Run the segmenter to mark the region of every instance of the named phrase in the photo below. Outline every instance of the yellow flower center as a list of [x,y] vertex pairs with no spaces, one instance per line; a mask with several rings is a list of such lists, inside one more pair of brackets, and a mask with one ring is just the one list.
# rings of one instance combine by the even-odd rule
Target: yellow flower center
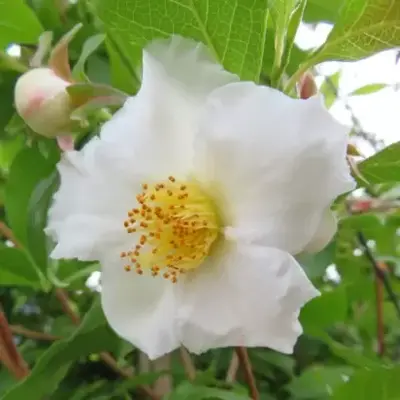
[[128,211],[128,217],[123,223],[128,233],[135,235],[137,242],[129,251],[121,253],[121,257],[127,261],[125,271],[135,270],[138,274],[143,274],[144,270],[148,270],[153,276],[161,275],[175,283],[179,274],[197,268],[209,253],[212,245],[218,237],[219,231],[219,223],[212,200],[203,193],[196,182],[179,182],[171,175],[166,181],[154,184],[143,183],[143,192],[136,196],[138,207]]

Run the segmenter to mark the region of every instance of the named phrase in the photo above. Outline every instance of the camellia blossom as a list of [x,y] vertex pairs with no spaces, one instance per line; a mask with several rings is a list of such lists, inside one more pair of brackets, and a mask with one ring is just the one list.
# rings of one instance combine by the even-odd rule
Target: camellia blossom
[[226,346],[264,346],[290,354],[302,330],[298,319],[300,308],[318,294],[293,256],[300,252],[321,249],[329,242],[336,230],[336,223],[329,209],[336,196],[355,188],[346,161],[347,129],[335,121],[324,108],[319,97],[304,100],[294,99],[274,89],[249,82],[239,82],[238,77],[225,71],[209,57],[205,46],[179,37],[151,43],[144,51],[142,84],[137,96],[128,99],[123,107],[102,128],[99,138],[94,138],[80,151],[66,152],[58,166],[62,182],[50,211],[47,231],[57,244],[52,254],[54,258],[77,258],[83,260],[99,260],[102,266],[102,305],[109,323],[117,333],[154,359],[182,345],[195,353]]

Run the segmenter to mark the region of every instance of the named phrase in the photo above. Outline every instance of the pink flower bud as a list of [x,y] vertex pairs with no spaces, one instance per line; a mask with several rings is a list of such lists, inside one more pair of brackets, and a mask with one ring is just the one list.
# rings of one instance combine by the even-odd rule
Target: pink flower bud
[[16,84],[14,95],[15,105],[18,113],[31,128],[37,133],[47,137],[54,137],[69,133],[71,124],[70,119],[71,106],[68,94],[65,90],[71,83],[59,78],[50,68],[37,68],[29,71],[20,77]]

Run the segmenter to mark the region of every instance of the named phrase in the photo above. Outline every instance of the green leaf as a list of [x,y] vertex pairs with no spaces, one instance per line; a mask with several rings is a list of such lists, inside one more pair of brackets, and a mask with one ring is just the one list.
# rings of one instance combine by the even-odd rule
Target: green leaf
[[330,22],[335,22],[338,17],[340,8],[345,0],[332,0],[328,1],[322,0],[308,0],[304,15],[304,21],[308,23],[323,22],[323,21]]
[[261,73],[267,24],[267,17],[268,11],[265,0],[233,0],[195,1],[181,0],[162,2],[155,0],[138,2],[137,0],[94,0],[98,15],[115,40],[127,54],[138,54],[138,48],[145,46],[147,42],[155,38],[177,34],[204,42],[214,54],[217,59],[230,71],[238,74],[241,78],[258,81]]
[[105,40],[107,51],[109,56],[110,64],[111,82],[114,87],[127,93],[132,94],[136,93],[140,85],[140,80],[138,79],[138,75],[135,71],[134,67],[126,56],[118,51],[113,43],[110,39],[110,35],[108,35]]
[[354,349],[348,346],[346,346],[332,339],[327,333],[318,335],[318,339],[322,340],[324,343],[328,345],[331,352],[336,356],[340,358],[348,364],[352,366],[366,368],[375,368],[381,365],[381,360],[376,356],[368,357],[361,353],[362,349]]
[[47,177],[53,172],[54,166],[54,161],[44,158],[37,147],[23,149],[15,158],[12,164],[6,190],[6,198],[5,202],[7,218],[15,236],[24,246],[28,246],[28,234],[27,229],[29,217],[28,210],[31,196],[37,184],[43,179]]
[[[57,3],[53,0],[32,0],[32,5],[35,11],[37,16],[40,20],[45,28],[45,29],[52,30],[56,28],[60,27],[61,23],[60,15],[60,11],[57,7]],[[62,5],[60,3],[59,7]]]
[[374,93],[379,91],[387,87],[388,85],[389,84],[379,83],[375,83],[373,84],[369,84],[359,88],[355,90],[349,94],[350,96],[363,95]]
[[[306,304],[302,310],[300,319],[305,332],[313,335],[317,335],[337,322],[344,321],[347,315],[347,301],[346,290],[342,285],[333,290],[322,293],[321,296],[314,299],[310,302]],[[325,311],[329,309],[329,313]]]
[[292,375],[295,365],[295,360],[291,357],[285,354],[274,351],[267,349],[259,349],[255,350],[253,349],[249,349],[248,352],[253,364],[253,369],[256,370],[254,367],[254,360],[259,359],[263,372],[269,367],[267,366],[272,366],[284,372],[288,375]]
[[326,76],[320,88],[320,93],[324,95],[325,107],[330,108],[336,100],[337,98],[337,94],[341,72],[342,71],[339,71],[329,76]]
[[286,39],[290,18],[293,12],[295,7],[298,0],[269,0],[268,5],[275,32],[274,37],[275,53],[274,68],[278,69],[280,68],[285,49]]
[[327,399],[335,388],[343,385],[346,379],[353,373],[353,368],[346,366],[315,366],[308,369],[301,375],[290,382],[285,388],[292,394],[294,400],[295,399],[313,400],[312,399],[318,400]]
[[400,366],[390,367],[381,366],[376,368],[367,370],[360,370],[352,376],[349,382],[342,386],[337,388],[333,393],[332,400],[352,400],[356,399],[371,400],[396,400],[400,398],[400,391],[399,380]]
[[290,94],[296,83],[305,71],[314,65],[325,61],[336,60],[359,60],[381,51],[400,46],[400,2],[396,0],[345,0],[334,27],[323,45],[308,57],[308,59],[301,64],[296,72],[291,77],[286,84],[285,91]]
[[348,0],[343,3],[343,7],[333,29],[327,39],[326,43],[317,51],[313,57],[313,63],[318,63],[329,60],[358,60],[369,56],[380,51],[396,47],[400,45],[400,2],[396,0]]
[[70,337],[59,341],[55,343],[39,358],[29,376],[22,381],[5,395],[1,400],[19,400],[27,398],[31,400],[41,400],[51,394],[57,387],[75,361],[92,353],[99,352],[105,350],[115,350],[118,340],[115,335],[107,325],[98,298],[93,305],[83,320],[81,324]]
[[104,105],[107,101],[107,104],[123,104],[127,97],[125,93],[122,92],[107,85],[102,84],[86,83],[78,83],[68,86],[66,89],[70,97],[72,104],[77,107],[83,106],[91,100],[95,100],[98,98]]
[[140,48],[132,46],[134,49],[133,54],[124,51],[122,41],[118,41],[111,32],[108,32],[106,39],[106,45],[110,61],[111,81],[114,87],[127,93],[133,94],[136,93],[140,86],[141,80],[139,69],[141,62],[141,52]]
[[48,209],[51,203],[52,197],[59,184],[59,179],[57,171],[53,171],[50,175],[45,178],[40,180],[35,187],[31,195],[28,206],[27,237],[27,246],[33,258],[41,270],[46,276],[46,271],[48,255],[48,248],[47,244],[48,240],[44,232],[47,222],[47,217]]
[[12,100],[14,94],[14,88],[18,75],[14,72],[9,71],[5,71],[0,74],[0,98],[1,102],[0,113],[0,137],[3,133],[4,129],[10,120],[14,113],[14,108]]
[[359,164],[358,165],[359,170],[368,182],[374,184],[392,182],[400,182],[400,142],[398,142],[389,146],[383,150]]
[[298,255],[296,258],[299,262],[305,271],[307,275],[310,279],[322,278],[326,274],[326,269],[329,265],[333,263],[334,256],[335,252],[335,243],[333,242],[326,247],[320,252],[315,254],[311,254],[305,253]]
[[101,269],[98,263],[80,261],[75,259],[69,260],[51,260],[48,271],[48,277],[53,283],[59,287],[67,287],[73,285],[70,289],[77,287],[81,290],[80,284],[83,280],[84,283],[86,280],[92,273]]
[[[296,57],[296,53],[291,51],[294,49],[297,49],[294,44],[297,31],[302,20],[305,8],[307,4],[307,0],[299,0],[290,18],[289,25],[288,23],[286,38],[287,36],[286,46],[284,56],[284,61],[282,67],[282,73],[286,71],[289,66],[291,62],[293,62]],[[298,61],[296,65],[300,64]]]
[[177,387],[174,391],[167,396],[166,400],[199,400],[208,399],[231,400],[248,400],[251,399],[247,396],[235,393],[231,391],[224,390],[202,386],[194,385],[188,382],[184,382]]
[[94,53],[104,41],[106,35],[102,34],[97,34],[87,39],[83,46],[82,51],[79,58],[72,71],[73,77],[78,80],[85,81],[89,81],[85,73],[85,64],[90,55]]
[[[370,214],[366,214],[364,215],[356,215],[342,219],[340,222],[339,228],[336,240],[336,246],[335,263],[337,266],[340,274],[348,283],[363,282],[362,277],[366,270],[371,271],[371,266],[368,260],[362,255],[355,255],[354,252],[359,246],[356,235],[359,230],[369,239],[374,239],[375,232],[381,232],[383,225],[381,220],[378,216]],[[354,294],[354,287],[352,292]]]
[[17,154],[21,151],[25,143],[24,139],[21,134],[20,136],[15,136],[2,140],[0,146],[0,169],[8,172],[9,168]]
[[42,32],[42,28],[34,13],[27,5],[24,0],[0,0],[0,48],[3,49],[10,44],[13,43],[34,44]]
[[41,278],[36,267],[27,257],[22,250],[14,248],[0,247],[0,286],[25,286],[37,289],[41,288]]

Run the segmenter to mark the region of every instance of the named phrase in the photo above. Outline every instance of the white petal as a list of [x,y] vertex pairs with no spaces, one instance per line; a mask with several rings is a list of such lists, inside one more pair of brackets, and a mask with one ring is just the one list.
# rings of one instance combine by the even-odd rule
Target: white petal
[[102,261],[102,304],[105,315],[111,327],[122,337],[147,354],[150,359],[155,359],[179,347],[179,342],[176,334],[174,317],[176,309],[175,298],[173,291],[174,286],[171,282],[159,277],[154,278],[148,274],[138,275],[134,272],[126,272],[120,262],[111,259]]
[[278,249],[252,246],[243,246],[239,248],[233,247],[218,259],[211,260],[207,265],[203,265],[192,275],[188,275],[179,289],[179,314],[181,342],[191,351],[199,354],[211,348],[231,346],[267,347],[287,353],[292,352],[294,344],[302,331],[297,318],[301,307],[318,293],[292,256]]
[[124,248],[129,236],[124,228],[123,223],[129,210],[135,205],[135,192],[138,193],[141,189],[139,185],[134,179],[135,175],[119,174],[118,169],[119,165],[106,157],[104,151],[101,151],[105,144],[96,139],[91,142],[81,151],[66,152],[58,165],[61,183],[58,191],[54,197],[54,203],[49,211],[48,222],[46,233],[52,237],[58,243],[51,257],[56,258],[78,258],[84,260],[97,260],[105,252],[113,252],[117,254],[120,248]]
[[103,128],[101,134],[103,140],[117,143],[121,148],[120,157],[124,157],[133,170],[144,170],[156,179],[164,178],[171,174],[175,175],[186,174],[192,160],[193,150],[193,136],[198,126],[199,114],[209,93],[216,88],[231,82],[237,81],[238,77],[225,71],[213,61],[204,45],[175,35],[171,39],[154,41],[143,52],[143,74],[142,85],[136,97],[129,99],[121,110]]
[[355,188],[345,159],[348,129],[336,122],[324,108],[319,97],[306,100],[293,99],[276,90],[249,83],[233,83],[217,90],[211,95],[205,112],[200,134],[196,138],[196,157],[195,161],[197,178],[205,184],[212,181],[210,188],[221,208],[230,236],[244,241],[283,249],[293,254],[300,252],[311,240],[316,231],[325,210],[338,195]]
[[331,240],[336,232],[337,228],[337,222],[334,214],[328,209],[324,213],[316,231],[310,242],[307,245],[303,251],[310,253],[315,253],[323,250],[326,246]]

